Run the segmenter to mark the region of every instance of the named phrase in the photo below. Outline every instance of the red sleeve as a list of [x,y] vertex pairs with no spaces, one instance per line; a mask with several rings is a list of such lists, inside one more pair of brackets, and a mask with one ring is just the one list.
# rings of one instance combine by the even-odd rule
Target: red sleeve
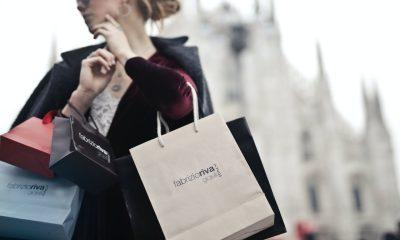
[[153,105],[166,117],[172,119],[181,119],[192,111],[192,96],[190,87],[186,83],[188,82],[197,90],[194,82],[189,75],[177,66],[169,67],[173,65],[165,66],[154,63],[141,57],[135,57],[128,59],[125,65],[125,71],[139,87],[140,91],[144,94],[148,101]]

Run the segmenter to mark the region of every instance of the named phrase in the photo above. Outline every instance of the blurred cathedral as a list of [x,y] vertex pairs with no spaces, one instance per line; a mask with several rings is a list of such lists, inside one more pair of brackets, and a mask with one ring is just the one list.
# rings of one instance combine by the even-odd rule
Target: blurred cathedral
[[189,44],[198,45],[204,70],[211,89],[216,111],[221,112],[227,120],[244,115],[249,122],[278,202],[289,232],[276,239],[298,239],[297,229],[304,225],[313,226],[317,239],[370,240],[378,239],[384,231],[394,231],[396,222],[400,220],[400,202],[396,178],[393,150],[390,135],[382,115],[379,94],[376,88],[363,87],[364,105],[366,114],[365,127],[362,133],[355,132],[339,114],[334,106],[320,48],[317,43],[318,77],[310,80],[304,79],[288,62],[282,51],[280,33],[274,12],[273,2],[264,3],[248,1],[248,4],[254,4],[254,18],[250,21],[244,21],[236,9],[224,2],[217,10],[206,11],[200,0],[193,2],[185,0],[182,12],[167,23],[161,34],[165,36],[188,35],[190,39]]

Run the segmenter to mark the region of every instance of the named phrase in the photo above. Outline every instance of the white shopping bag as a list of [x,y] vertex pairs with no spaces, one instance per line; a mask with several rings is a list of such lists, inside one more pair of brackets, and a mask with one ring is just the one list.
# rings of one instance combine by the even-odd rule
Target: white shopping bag
[[185,126],[161,136],[161,126],[159,122],[163,121],[159,113],[157,118],[158,138],[154,139],[135,147],[130,150],[132,157],[163,231],[164,235],[168,240],[209,239],[243,239],[271,226],[274,224],[274,214],[269,204],[225,122],[219,114],[213,114],[202,119],[198,119],[197,97],[194,89],[191,85],[194,108],[194,123]]

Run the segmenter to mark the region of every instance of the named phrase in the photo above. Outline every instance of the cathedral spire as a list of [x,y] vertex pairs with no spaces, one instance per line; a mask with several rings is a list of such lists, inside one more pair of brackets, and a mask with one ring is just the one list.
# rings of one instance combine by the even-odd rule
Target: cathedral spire
[[366,114],[366,118],[367,124],[371,122],[371,120],[372,120],[381,124],[383,124],[383,116],[382,112],[380,95],[378,89],[376,81],[375,81],[371,84],[370,89],[367,89],[366,79],[362,79],[362,88],[364,105]]
[[370,103],[369,104],[369,99],[366,87],[366,81],[364,77],[362,77],[361,80],[361,84],[362,94],[364,106],[365,111],[366,115],[366,118],[369,118],[369,109],[368,111],[369,107]]
[[317,42],[316,45],[317,58],[318,68],[318,78],[322,80],[326,78],[326,74],[325,67],[322,55],[321,47],[319,42]]
[[317,88],[318,99],[320,107],[321,115],[326,116],[331,116],[331,115],[334,111],[334,106],[331,93],[330,84],[329,84],[325,69],[321,48],[319,42],[317,42],[316,45],[317,64],[318,72],[316,84]]
[[317,65],[318,71],[317,79],[319,80],[319,84],[321,89],[326,95],[326,97],[330,98],[331,96],[330,90],[330,86],[328,82],[327,74],[326,73],[324,61],[323,59],[321,47],[319,42],[317,42],[316,45],[317,62],[318,66]]
[[372,100],[373,106],[373,113],[377,120],[378,120],[381,122],[383,122],[382,110],[381,105],[381,101],[380,94],[378,90],[378,87],[376,81],[374,81],[374,85],[373,92],[374,95]]
[[269,20],[271,23],[275,23],[275,7],[274,0],[270,0],[270,9],[269,14],[270,12],[269,16]]
[[256,16],[259,16],[261,11],[260,3],[259,0],[254,0],[254,12]]

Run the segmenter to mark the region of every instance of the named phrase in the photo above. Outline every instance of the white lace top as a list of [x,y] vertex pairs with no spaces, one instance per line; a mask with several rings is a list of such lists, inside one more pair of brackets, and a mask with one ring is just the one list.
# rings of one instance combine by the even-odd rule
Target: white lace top
[[[91,108],[91,112],[90,113],[98,128],[100,133],[104,136],[106,136],[108,132],[116,111],[119,103],[121,99],[119,98],[115,98],[107,87],[103,92],[96,96],[96,97],[93,101]],[[91,118],[89,118],[89,125],[95,126]]]

